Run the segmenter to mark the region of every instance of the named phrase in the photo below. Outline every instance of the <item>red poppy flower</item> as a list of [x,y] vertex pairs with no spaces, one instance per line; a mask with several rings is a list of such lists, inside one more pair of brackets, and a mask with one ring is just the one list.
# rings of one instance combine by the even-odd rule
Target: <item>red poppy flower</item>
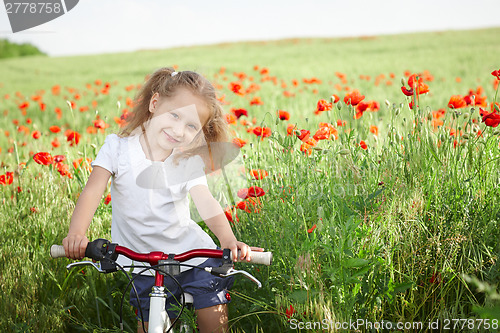
[[65,155],[56,155],[53,157],[53,161],[56,163],[62,162],[66,160],[66,159]]
[[268,172],[266,170],[258,169],[254,169],[250,170],[250,173],[254,179],[259,180],[260,180],[268,176]]
[[246,211],[247,213],[251,213],[251,210],[248,208],[247,203],[246,201],[241,201],[235,204],[237,205],[235,207],[238,209]]
[[323,99],[320,99],[317,103],[317,105],[315,113],[318,113],[324,111],[328,111],[332,109],[332,103],[330,103]]
[[401,87],[402,92],[407,96],[413,96],[413,95],[415,91],[417,96],[418,95],[423,94],[429,92],[429,88],[428,85],[423,82],[423,77],[416,74],[413,74],[409,76],[408,81],[409,88],[408,90],[405,86]]
[[330,137],[330,132],[328,128],[326,127],[321,127],[321,128],[317,130],[315,134],[313,136],[314,139],[318,141],[319,140],[328,140]]
[[46,152],[39,152],[33,156],[33,160],[37,163],[43,165],[48,165],[52,164],[53,160],[53,158],[50,153]]
[[231,111],[238,119],[242,116],[248,116],[248,114],[247,110],[246,110],[242,108],[238,109],[232,109]]
[[[65,164],[61,162],[57,162],[55,165],[55,167],[62,177],[66,176],[71,179],[73,177],[71,173],[69,171],[69,165]],[[63,155],[59,155],[57,156],[61,156]]]
[[233,144],[234,144],[240,148],[244,147],[246,144],[248,142],[240,138],[235,138],[232,140]]
[[55,148],[59,147],[60,145],[60,143],[58,139],[56,137],[51,143],[51,145]]
[[111,195],[109,194],[107,194],[106,198],[105,196],[104,204],[107,205],[111,202]]
[[356,108],[356,112],[358,112],[362,113],[366,111],[370,106],[371,104],[368,102],[361,102],[357,104]]
[[371,125],[370,128],[370,132],[377,136],[378,136],[378,127],[374,125]]
[[257,186],[253,186],[248,188],[248,196],[251,197],[259,197],[265,195],[265,191],[261,188]]
[[308,139],[310,134],[310,131],[308,130],[303,129],[299,131],[301,132],[300,133],[296,133],[296,136],[300,139],[298,140],[304,141]]
[[278,116],[280,120],[289,120],[290,116],[290,115],[287,111],[279,110],[278,111]]
[[271,136],[271,129],[268,127],[262,127],[258,126],[253,129],[253,133],[258,136],[261,136],[262,138]]
[[312,233],[316,228],[317,226],[315,223],[311,228],[307,230],[308,233]]
[[[224,210],[225,215],[228,220],[229,221],[234,223],[236,221],[234,220],[239,221],[239,217],[238,219],[236,211],[233,212],[233,210],[231,207],[226,207]],[[233,214],[234,212],[234,217],[233,219]]]
[[39,139],[41,136],[41,132],[37,130],[32,133],[32,137],[35,139]]
[[361,102],[365,97],[363,94],[362,96],[358,90],[354,90],[354,91],[348,94],[344,97],[344,101],[347,105],[351,105],[355,106]]
[[[338,132],[336,128],[332,124],[324,122],[320,122],[319,125],[320,129],[327,129],[331,137],[331,135],[333,135],[335,140],[338,139]],[[316,137],[315,139],[317,140]]]
[[495,70],[492,72],[490,73],[498,79],[496,80],[500,80],[500,68],[499,70]]
[[242,85],[238,82],[231,82],[229,85],[229,89],[233,92],[238,95],[243,95],[243,92],[240,91],[243,89]]
[[262,105],[264,104],[260,97],[256,96],[250,101],[250,105]]
[[366,150],[368,147],[366,143],[362,140],[361,140],[359,144],[362,149]]
[[58,126],[53,125],[55,126],[50,126],[49,130],[53,133],[57,133],[61,131],[60,127]]
[[486,126],[493,127],[497,127],[500,123],[500,114],[498,114],[495,112],[485,114],[482,118],[482,122],[485,123]]
[[243,188],[239,190],[238,189],[237,195],[239,198],[244,199],[248,198],[248,188]]
[[100,129],[105,129],[109,127],[109,124],[107,124],[101,119],[97,119],[93,121],[94,127]]
[[291,136],[294,132],[294,131],[296,128],[297,127],[293,124],[288,124],[287,127],[287,136]]
[[286,309],[286,314],[287,318],[289,318],[290,319],[295,312],[296,312],[292,305],[290,305],[290,307]]
[[70,142],[70,146],[78,145],[81,136],[78,132],[69,130],[67,132],[66,130],[67,141]]
[[467,106],[467,104],[463,97],[460,95],[452,95],[448,103],[448,107],[455,109],[462,108]]
[[259,198],[255,198],[249,197],[246,201],[246,206],[250,213],[260,213],[261,209],[260,208],[262,205]]
[[408,89],[404,86],[402,86],[401,89],[404,95],[408,96],[412,96],[414,92],[413,89]]
[[0,176],[0,184],[3,185],[9,185],[13,183],[13,172],[6,172],[6,174]]
[[236,124],[236,120],[237,120],[236,116],[232,114],[225,114],[224,116],[227,123],[230,124]]
[[424,83],[423,82],[423,77],[419,75],[417,80],[417,74],[412,74],[408,79],[408,84],[412,90],[413,89],[416,88],[416,91],[417,95],[423,94],[429,92],[429,86]]

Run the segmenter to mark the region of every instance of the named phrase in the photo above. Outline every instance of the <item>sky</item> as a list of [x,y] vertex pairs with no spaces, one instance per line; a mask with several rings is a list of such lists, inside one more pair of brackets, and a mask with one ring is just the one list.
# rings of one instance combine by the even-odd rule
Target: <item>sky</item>
[[175,47],[239,41],[266,40],[299,37],[350,37],[433,31],[474,29],[500,26],[500,0],[422,0],[414,1],[392,0],[312,0],[305,1],[261,0],[246,1],[236,0],[191,0],[185,1],[163,0],[79,0],[78,5],[64,15],[42,25],[21,32],[13,33],[4,6],[0,5],[0,37],[18,43],[29,42],[51,56],[65,56],[125,52],[146,49],[161,49]]

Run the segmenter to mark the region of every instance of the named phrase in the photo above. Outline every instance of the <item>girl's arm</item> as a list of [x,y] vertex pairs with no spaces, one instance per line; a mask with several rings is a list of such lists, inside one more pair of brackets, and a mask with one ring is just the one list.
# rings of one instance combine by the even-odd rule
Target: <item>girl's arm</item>
[[237,261],[237,250],[239,249],[241,253],[240,259],[250,261],[251,257],[251,251],[263,251],[263,248],[251,248],[244,243],[237,240],[221,207],[217,200],[213,197],[208,187],[204,185],[195,185],[189,192],[193,201],[194,202],[201,217],[205,222],[211,231],[215,234],[219,241],[221,248],[229,248],[233,254],[233,261]]
[[87,246],[88,240],[85,235],[89,227],[95,212],[101,200],[103,194],[107,186],[111,173],[107,170],[99,166],[95,166],[92,171],[84,188],[77,201],[71,220],[68,233],[62,242],[65,249],[66,256],[73,259],[79,259],[85,257],[85,250]]

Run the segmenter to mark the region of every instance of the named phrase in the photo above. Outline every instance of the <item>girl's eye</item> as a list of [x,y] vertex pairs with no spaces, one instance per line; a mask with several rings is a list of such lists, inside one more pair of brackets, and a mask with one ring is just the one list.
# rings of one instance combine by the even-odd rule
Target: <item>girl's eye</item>
[[171,113],[172,116],[177,119],[178,118],[180,117],[175,113]]
[[190,128],[194,130],[197,130],[197,127],[194,125],[189,125]]

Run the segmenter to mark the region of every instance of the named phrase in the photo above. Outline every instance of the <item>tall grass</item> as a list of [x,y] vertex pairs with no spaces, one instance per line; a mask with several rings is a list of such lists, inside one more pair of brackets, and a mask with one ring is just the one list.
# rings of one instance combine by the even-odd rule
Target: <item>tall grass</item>
[[[237,136],[249,141],[241,153],[246,170],[265,169],[270,175],[258,181],[245,174],[229,173],[229,183],[234,199],[239,188],[257,185],[266,190],[256,214],[238,210],[233,227],[240,240],[274,251],[275,258],[272,268],[246,266],[264,285],[260,291],[248,280],[238,279],[232,292],[231,323],[234,332],[273,332],[290,330],[290,320],[342,322],[359,319],[371,321],[430,321],[458,318],[499,317],[495,290],[499,280],[500,194],[498,129],[482,125],[478,106],[453,110],[446,106],[451,95],[464,95],[481,84],[490,104],[496,96],[490,72],[498,67],[498,29],[382,37],[372,39],[294,40],[263,43],[246,43],[89,57],[1,60],[2,129],[0,133],[2,173],[16,171],[13,184],[2,187],[1,226],[0,326],[8,331],[70,331],[117,330],[120,297],[126,280],[118,275],[104,276],[88,269],[65,271],[68,260],[49,260],[48,247],[64,239],[74,204],[88,176],[88,170],[70,166],[75,158],[94,158],[107,133],[117,132],[113,117],[119,117],[136,88],[154,67],[176,64],[182,69],[200,70],[221,88],[221,96],[231,103],[225,108],[247,108],[249,126],[238,122],[230,126]],[[419,108],[410,109],[398,83],[406,70],[416,74],[428,70],[433,76],[429,94],[419,97]],[[338,140],[321,140],[308,154],[299,150],[302,143],[295,135],[287,135],[287,124],[293,124],[314,134],[320,122],[332,123],[338,130]],[[365,112],[360,119],[353,119],[356,110],[342,102],[346,92],[354,88],[381,105],[379,112]],[[36,165],[30,157],[41,150],[65,155],[74,178],[63,177],[51,166]],[[111,208],[103,203],[99,207],[87,236],[109,238]],[[62,133],[54,134],[47,129],[53,125],[83,133],[80,144],[71,147]],[[329,99],[333,92],[342,98],[330,111],[313,114],[318,99]],[[229,83],[239,81],[245,88],[256,82],[261,89],[241,97],[229,90]],[[102,133],[90,134],[85,131],[97,117],[112,125]],[[246,130],[256,126],[271,127],[272,136],[262,139]],[[438,129],[432,125],[432,111],[445,108],[443,123]],[[135,331],[134,314],[128,305],[125,310],[127,330]],[[17,76],[20,67],[32,72],[34,79],[28,81]],[[219,198],[224,206],[233,204],[223,185]],[[290,121],[281,121],[275,116],[278,109],[290,111]],[[32,96],[40,94],[48,109],[42,112]],[[24,116],[17,106],[27,100],[31,102]],[[323,83],[307,84],[301,79],[319,78]],[[261,98],[263,105],[248,104],[255,95]],[[55,84],[62,86],[59,95],[49,92]],[[55,136],[62,144],[57,149],[50,146]],[[30,135],[37,129],[43,134],[37,141]],[[56,119],[55,107],[62,108],[62,119]],[[342,82],[335,72],[346,73],[347,82]],[[29,128],[27,134],[17,131],[21,124]],[[247,78],[238,78],[233,72],[246,72]],[[378,127],[378,136],[369,131],[372,124]],[[375,78],[383,73],[385,78],[376,86]],[[106,81],[111,84],[107,93],[101,92]],[[269,77],[259,73],[264,66],[269,70]],[[359,145],[361,139],[367,143],[366,151]],[[65,100],[76,103],[71,111]],[[286,98],[284,90],[296,95]],[[452,130],[463,135],[450,136]],[[81,106],[91,107],[80,113]],[[295,88],[292,79],[300,80]]]

